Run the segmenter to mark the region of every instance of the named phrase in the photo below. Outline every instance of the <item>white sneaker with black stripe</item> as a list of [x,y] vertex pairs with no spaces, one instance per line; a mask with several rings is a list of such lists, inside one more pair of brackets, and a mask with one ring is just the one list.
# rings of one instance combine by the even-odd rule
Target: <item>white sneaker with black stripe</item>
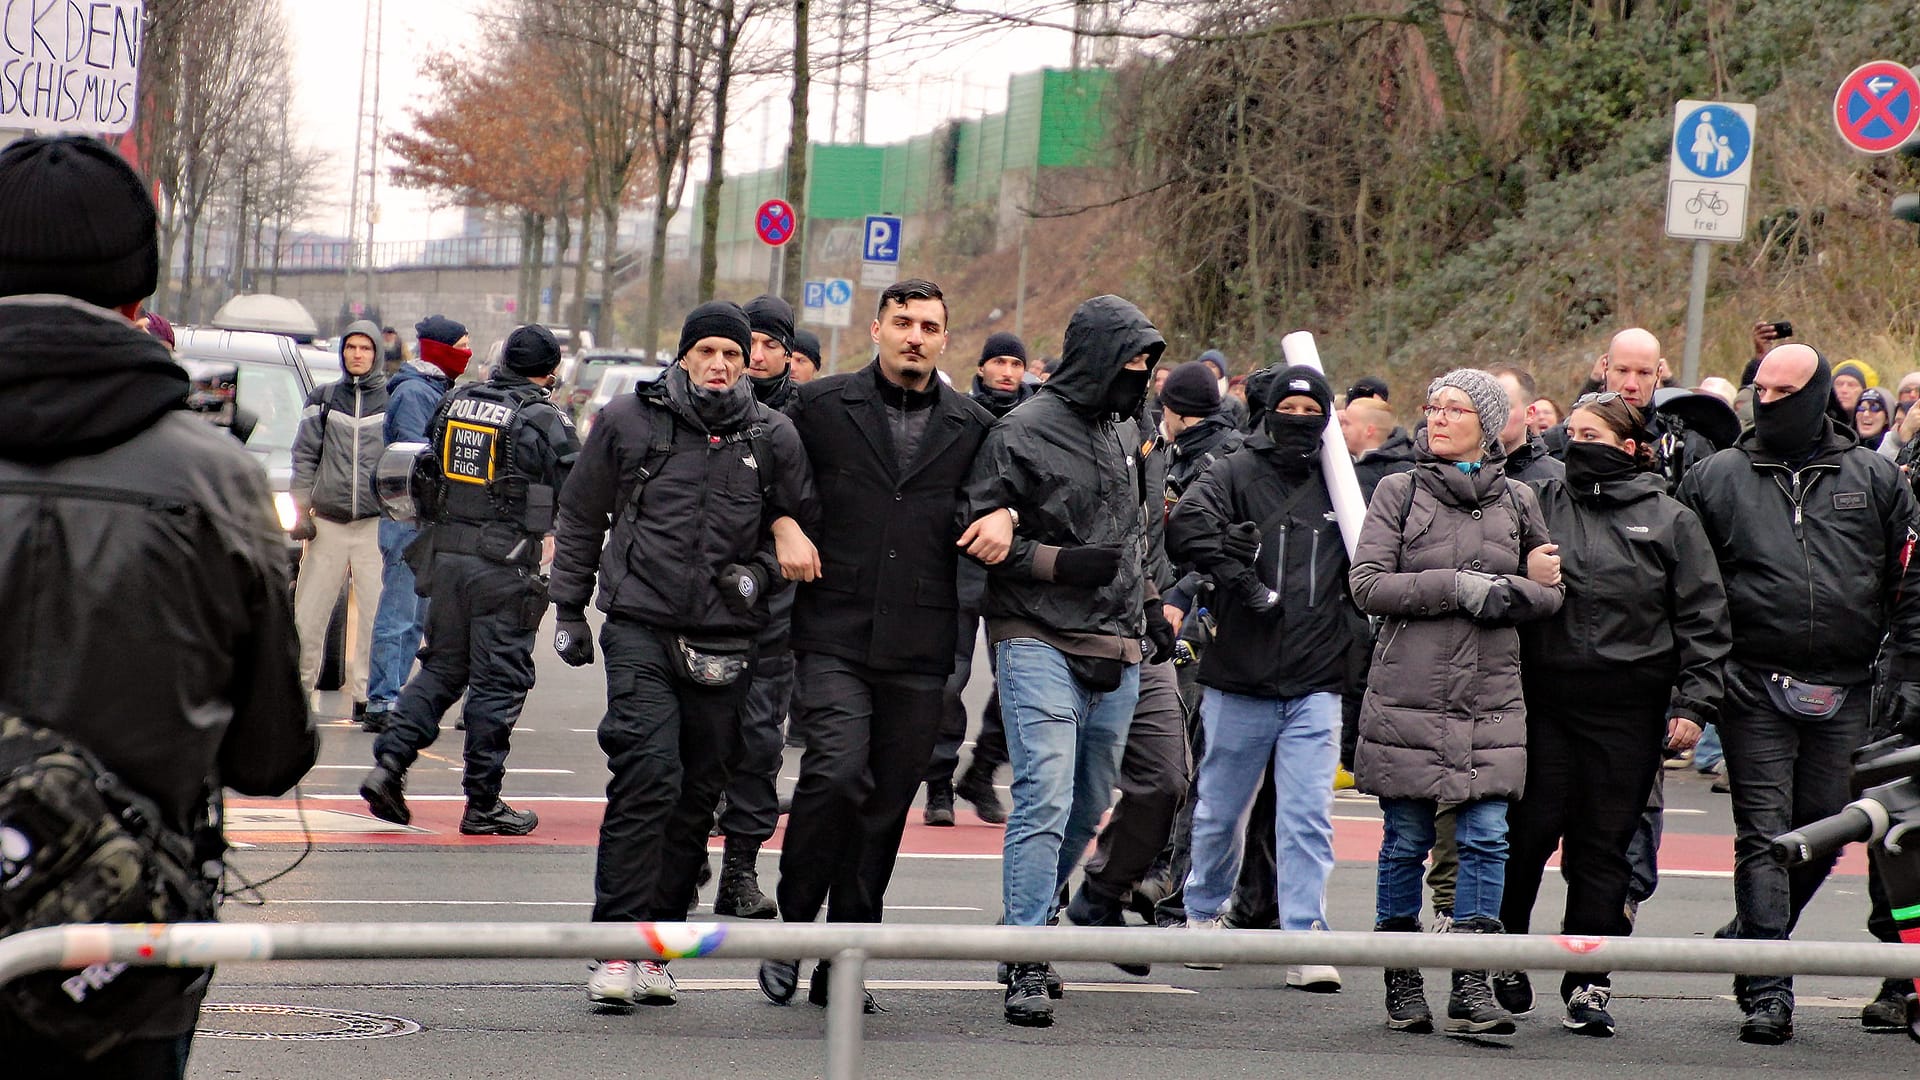
[[1605,1038],[1615,1035],[1614,1021],[1607,1009],[1610,999],[1610,987],[1588,985],[1576,989],[1567,1003],[1567,1014],[1563,1021],[1563,1026],[1576,1034]]

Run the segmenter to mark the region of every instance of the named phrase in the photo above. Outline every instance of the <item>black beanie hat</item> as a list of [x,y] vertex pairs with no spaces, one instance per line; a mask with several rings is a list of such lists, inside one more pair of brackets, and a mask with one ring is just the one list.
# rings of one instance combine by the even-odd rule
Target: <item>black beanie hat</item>
[[750,331],[766,335],[791,351],[795,325],[794,313],[788,302],[777,296],[766,294],[757,297],[747,303],[744,308],[750,327]]
[[417,323],[415,329],[418,338],[432,341],[449,346],[454,346],[464,337],[468,336],[468,330],[464,325],[443,315],[436,314],[426,317]]
[[88,136],[25,137],[0,150],[0,296],[43,293],[71,296],[104,307],[122,306],[152,296],[158,281],[157,214],[150,194],[134,169],[103,142]]
[[546,376],[556,369],[562,357],[556,337],[544,326],[535,324],[518,327],[506,339],[502,353],[502,364],[510,371],[528,377]]
[[1159,402],[1164,409],[1182,417],[1201,418],[1213,415],[1220,408],[1221,400],[1214,369],[1210,364],[1200,361],[1192,361],[1175,367],[1169,374],[1158,395]]
[[675,359],[683,358],[696,343],[707,337],[720,337],[729,339],[739,344],[743,355],[751,352],[751,322],[741,306],[729,301],[713,301],[698,306],[687,316],[680,337]]
[[1368,375],[1357,379],[1347,392],[1347,400],[1350,402],[1364,398],[1376,398],[1384,402],[1389,400],[1390,390],[1387,383],[1379,377]]
[[1269,386],[1266,395],[1269,400],[1269,408],[1275,407],[1287,397],[1305,396],[1317,402],[1321,407],[1323,414],[1331,412],[1333,397],[1331,386],[1323,374],[1314,368],[1295,364],[1282,370]]
[[808,357],[816,367],[821,366],[821,345],[817,335],[806,329],[797,329],[793,335],[792,351]]
[[1020,360],[1024,366],[1028,360],[1028,355],[1023,342],[1015,335],[1005,331],[994,333],[988,337],[983,345],[977,365],[983,366],[987,360],[1000,356],[1011,356]]

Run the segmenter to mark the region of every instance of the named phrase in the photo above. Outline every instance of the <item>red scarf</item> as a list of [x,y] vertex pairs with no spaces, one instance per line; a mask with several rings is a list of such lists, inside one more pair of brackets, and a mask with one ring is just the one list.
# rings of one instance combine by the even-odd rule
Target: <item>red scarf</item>
[[419,341],[420,359],[440,369],[451,379],[457,379],[465,370],[472,355],[472,350],[459,348],[423,337]]

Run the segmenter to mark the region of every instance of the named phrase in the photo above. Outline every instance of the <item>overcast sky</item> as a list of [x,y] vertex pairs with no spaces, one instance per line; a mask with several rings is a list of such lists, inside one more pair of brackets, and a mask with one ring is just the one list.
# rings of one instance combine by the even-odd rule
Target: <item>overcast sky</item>
[[[1021,29],[934,50],[899,50],[876,59],[868,117],[868,142],[889,142],[927,131],[948,117],[998,111],[1004,107],[1007,78],[1013,73],[1069,63],[1070,35],[1059,32]],[[351,169],[365,12],[372,0],[285,0],[296,54],[296,121],[301,139],[332,156],[333,205],[307,224],[318,231],[343,232]],[[385,0],[380,114],[383,132],[407,126],[407,108],[423,104],[424,82],[414,74],[419,58],[434,54],[471,55],[484,39],[486,0]],[[730,105],[739,122],[729,124],[729,172],[759,169],[783,156],[787,129],[787,86],[768,83],[737,91]],[[377,239],[401,241],[449,235],[459,230],[459,211],[432,207],[429,197],[383,184]],[[811,99],[813,139],[831,138],[833,90],[818,71]],[[820,28],[832,29],[833,0],[814,0],[815,50],[825,49]],[[843,92],[839,139],[852,139],[852,93]]]

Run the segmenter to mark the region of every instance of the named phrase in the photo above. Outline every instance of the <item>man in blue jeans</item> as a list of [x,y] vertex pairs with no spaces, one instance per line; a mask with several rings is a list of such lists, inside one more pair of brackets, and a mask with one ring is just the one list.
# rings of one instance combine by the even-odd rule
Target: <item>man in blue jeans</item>
[[[381,593],[373,631],[367,705],[361,726],[370,733],[384,730],[412,668],[424,631],[427,601],[416,593],[414,575],[403,555],[420,530],[413,523],[381,520],[377,531],[383,562]],[[421,358],[407,361],[388,381],[388,401],[384,425],[385,443],[426,442],[433,414],[471,357],[469,333],[464,326],[442,315],[432,315],[416,324]]]
[[[1341,704],[1354,621],[1359,617],[1347,593],[1348,557],[1318,461],[1332,402],[1331,388],[1318,370],[1291,366],[1272,382],[1277,400],[1242,448],[1216,463],[1182,496],[1167,527],[1170,556],[1192,566],[1219,583],[1213,603],[1219,631],[1199,667],[1206,748],[1198,772],[1185,903],[1189,927],[1215,929],[1241,869],[1245,821],[1271,763],[1275,781],[1274,838],[1281,929],[1326,930],[1325,886],[1333,866],[1332,776],[1338,765]],[[1327,965],[1299,965],[1286,972],[1286,985],[1316,993],[1341,989],[1339,971]]]
[[[994,425],[976,459],[969,479],[961,545],[990,567],[983,613],[997,661],[997,680],[1014,778],[1003,852],[1004,921],[1009,925],[1043,926],[1109,805],[1137,698],[1144,636],[1153,648],[1170,656],[1174,636],[1145,568],[1144,441],[1137,420],[1153,366],[1165,347],[1161,335],[1134,305],[1114,295],[1084,301],[1068,324],[1060,367],[1035,397]],[[1009,1024],[1045,1027],[1053,1022],[1047,964],[1011,964],[1004,1012]]]

